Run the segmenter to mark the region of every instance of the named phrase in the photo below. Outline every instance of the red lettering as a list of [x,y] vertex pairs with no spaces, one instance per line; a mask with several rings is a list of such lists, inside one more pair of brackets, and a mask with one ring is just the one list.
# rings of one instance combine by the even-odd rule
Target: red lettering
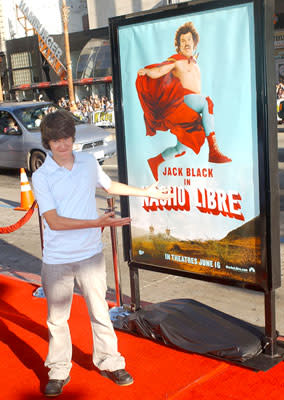
[[240,210],[242,209],[240,204],[241,198],[240,194],[232,191],[226,193],[222,190],[208,190],[205,188],[203,189],[197,189],[197,207],[200,212],[210,214],[217,215],[221,214],[230,218],[234,218],[240,220],[244,220],[244,217]]
[[161,210],[161,211],[165,210],[172,211],[170,210],[179,211],[190,211],[190,196],[188,190],[182,187],[172,187],[170,188],[172,195],[174,196],[166,200],[160,200],[149,198],[144,199],[143,207],[147,212]]

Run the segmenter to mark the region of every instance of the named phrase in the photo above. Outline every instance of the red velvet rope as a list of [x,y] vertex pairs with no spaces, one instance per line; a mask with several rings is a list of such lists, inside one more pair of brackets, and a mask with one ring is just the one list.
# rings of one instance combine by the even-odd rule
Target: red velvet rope
[[32,205],[25,215],[17,222],[16,223],[6,227],[0,227],[0,234],[5,234],[13,232],[17,230],[30,220],[31,216],[33,215],[34,209],[37,204],[35,200]]

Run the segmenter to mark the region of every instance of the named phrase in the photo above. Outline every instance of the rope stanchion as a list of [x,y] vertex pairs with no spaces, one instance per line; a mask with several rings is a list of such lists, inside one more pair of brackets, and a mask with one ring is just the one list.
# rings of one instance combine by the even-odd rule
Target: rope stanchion
[[30,208],[24,216],[18,221],[16,223],[9,226],[4,227],[0,227],[0,234],[6,234],[11,233],[17,230],[23,226],[24,224],[28,222],[33,214],[35,208],[38,202],[34,201]]

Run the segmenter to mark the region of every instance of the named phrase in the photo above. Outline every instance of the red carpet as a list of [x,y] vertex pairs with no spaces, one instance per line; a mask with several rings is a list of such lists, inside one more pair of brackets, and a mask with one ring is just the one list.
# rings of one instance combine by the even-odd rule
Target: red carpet
[[[249,400],[281,400],[284,394],[284,363],[282,362],[267,372],[255,372],[197,355],[174,350],[153,342],[118,331],[119,349],[126,358],[128,371],[134,376],[135,381],[133,385],[128,387],[119,387],[100,375],[91,364],[91,334],[87,310],[83,299],[75,294],[73,304],[70,325],[74,346],[71,382],[65,387],[60,399],[89,400],[193,400]],[[0,399],[15,400],[31,400],[44,398],[41,392],[47,381],[47,370],[43,365],[47,350],[47,330],[45,325],[46,311],[46,299],[34,298],[32,294],[36,286],[10,277],[0,276],[0,382],[1,392]]]

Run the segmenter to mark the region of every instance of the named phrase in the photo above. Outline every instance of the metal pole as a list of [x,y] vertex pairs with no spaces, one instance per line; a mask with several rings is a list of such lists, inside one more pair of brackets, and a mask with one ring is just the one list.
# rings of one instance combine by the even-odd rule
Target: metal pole
[[264,351],[265,354],[269,356],[274,357],[278,355],[277,348],[277,341],[276,324],[275,301],[275,290],[271,290],[265,293],[265,334],[268,345]]
[[72,67],[70,53],[69,36],[68,31],[68,27],[69,9],[66,4],[66,0],[62,0],[62,16],[64,32],[65,50],[66,57],[67,79],[68,84],[69,100],[70,110],[72,111],[76,110],[76,106],[74,96],[74,91],[72,75]]
[[131,311],[133,312],[137,311],[141,308],[140,297],[139,277],[139,272],[138,268],[132,265],[130,265],[130,276],[131,296]]
[[[123,304],[122,297],[120,282],[119,275],[118,263],[117,242],[117,235],[116,228],[114,227],[110,227],[112,248],[113,258],[114,274],[115,282],[116,302],[118,307],[122,305]],[[108,210],[109,212],[113,212],[115,208],[114,205],[114,198],[112,197],[107,197]]]

